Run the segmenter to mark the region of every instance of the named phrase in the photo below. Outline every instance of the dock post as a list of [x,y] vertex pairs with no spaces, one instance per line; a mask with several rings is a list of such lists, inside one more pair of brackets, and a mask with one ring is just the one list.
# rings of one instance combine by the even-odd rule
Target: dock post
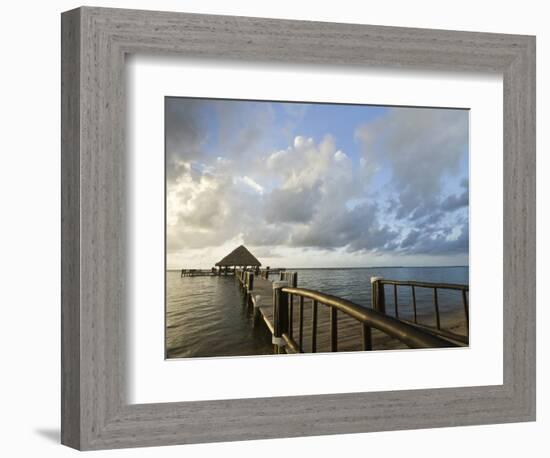
[[275,281],[273,284],[273,321],[274,319],[273,328],[274,328],[272,340],[273,344],[277,346],[277,353],[282,353],[285,346],[285,342],[282,334],[288,332],[289,319],[288,314],[288,295],[282,291],[282,288],[289,286],[288,282],[280,281]]
[[251,291],[253,291],[254,283],[254,274],[253,272],[249,272],[248,275],[248,285],[247,285],[249,293]]
[[371,296],[372,308],[377,311],[384,314],[386,313],[385,302],[385,295],[384,286],[382,283],[383,277],[370,277],[371,285]]

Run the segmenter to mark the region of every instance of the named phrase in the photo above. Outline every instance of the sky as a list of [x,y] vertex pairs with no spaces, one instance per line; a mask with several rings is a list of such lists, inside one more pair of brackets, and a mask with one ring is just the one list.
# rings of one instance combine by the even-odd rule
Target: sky
[[166,204],[167,269],[208,268],[242,243],[266,266],[291,268],[308,267],[437,266],[468,265],[469,237],[469,114],[468,110],[309,103],[295,103],[166,97],[165,102]]

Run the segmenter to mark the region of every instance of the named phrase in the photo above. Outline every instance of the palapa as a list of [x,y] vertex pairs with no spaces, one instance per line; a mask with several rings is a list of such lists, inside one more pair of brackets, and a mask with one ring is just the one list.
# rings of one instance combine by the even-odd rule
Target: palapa
[[261,266],[261,262],[243,245],[241,245],[235,249],[221,260],[214,265],[221,267],[234,266]]

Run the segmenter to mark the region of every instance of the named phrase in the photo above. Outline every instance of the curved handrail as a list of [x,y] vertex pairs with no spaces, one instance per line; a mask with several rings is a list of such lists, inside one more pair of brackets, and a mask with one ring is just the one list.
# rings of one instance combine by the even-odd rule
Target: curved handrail
[[327,294],[316,291],[303,288],[283,287],[282,292],[311,299],[326,305],[337,309],[365,325],[379,330],[390,336],[399,340],[411,348],[440,348],[457,346],[456,344],[435,336],[387,315],[383,314],[372,309],[368,309],[345,299],[340,298]]

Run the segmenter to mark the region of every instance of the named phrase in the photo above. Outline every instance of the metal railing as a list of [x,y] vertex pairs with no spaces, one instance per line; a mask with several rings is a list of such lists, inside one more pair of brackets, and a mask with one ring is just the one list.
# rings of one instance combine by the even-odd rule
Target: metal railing
[[[295,352],[304,352],[304,298],[312,299],[311,328],[311,352],[315,353],[317,348],[318,308],[320,304],[330,307],[330,340],[332,353],[338,351],[338,312],[344,313],[358,322],[362,331],[362,350],[372,350],[372,328],[377,329],[385,334],[398,340],[411,348],[441,348],[458,346],[457,344],[382,313],[378,311],[366,308],[345,299],[307,289],[288,286],[274,287],[274,337],[283,339],[290,349]],[[294,338],[293,321],[294,321],[292,304],[295,296],[299,298],[298,319],[298,341]]]
[[418,320],[416,290],[418,288],[427,288],[433,290],[433,300],[436,328],[438,331],[442,331],[441,324],[441,316],[439,302],[438,290],[453,290],[461,292],[464,313],[466,325],[466,337],[468,336],[469,320],[469,305],[468,301],[469,285],[460,284],[428,282],[414,281],[406,281],[390,280],[379,277],[371,277],[372,305],[373,309],[385,314],[386,312],[386,302],[385,285],[393,286],[393,301],[395,317],[399,319],[399,311],[398,286],[411,288],[413,312],[413,322],[418,325]]
[[[363,350],[373,350],[372,329],[376,329],[412,348],[434,348],[455,347],[468,342],[461,342],[454,334],[432,329],[400,318],[398,309],[395,318],[385,314],[385,298],[384,285],[405,286],[413,288],[413,303],[415,311],[415,321],[417,321],[416,304],[414,288],[452,289],[467,292],[469,288],[465,285],[418,282],[414,281],[406,282],[387,280],[377,277],[371,279],[373,294],[373,309],[369,309],[345,299],[308,289],[297,287],[298,280],[297,272],[281,271],[279,275],[279,282],[273,283],[273,339],[282,343],[295,353],[305,352],[304,341],[305,298],[311,300],[311,321],[310,352],[317,352],[319,315],[318,310],[320,304],[330,308],[330,347],[333,352],[338,351],[338,314],[342,313],[356,320],[361,328],[361,345]],[[254,289],[255,272],[236,269],[235,277],[248,296]],[[297,330],[294,330],[295,298],[298,298]],[[394,294],[395,303],[398,304],[397,294]]]
[[259,269],[259,271],[255,273],[262,278],[263,278],[267,280],[269,279],[270,275],[276,275],[284,272],[287,270],[284,268],[273,268],[267,267],[264,269]]

